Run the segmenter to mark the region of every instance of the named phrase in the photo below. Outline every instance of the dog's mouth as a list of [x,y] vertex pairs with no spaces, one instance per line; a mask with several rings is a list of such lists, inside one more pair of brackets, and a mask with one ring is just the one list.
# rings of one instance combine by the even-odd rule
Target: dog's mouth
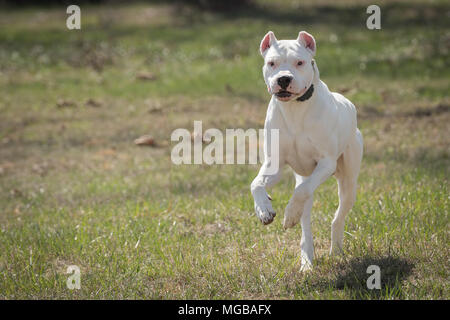
[[289,97],[293,94],[292,93],[288,91],[281,90],[275,94],[277,95],[275,96],[280,97]]
[[276,93],[275,94],[275,95],[279,100],[286,101],[290,99],[294,94],[288,91],[284,90],[281,90]]

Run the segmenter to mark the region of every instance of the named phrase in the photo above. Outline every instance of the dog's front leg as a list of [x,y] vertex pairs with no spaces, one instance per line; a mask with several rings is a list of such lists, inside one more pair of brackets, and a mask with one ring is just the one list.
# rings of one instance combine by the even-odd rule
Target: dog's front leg
[[274,174],[273,169],[269,170],[270,166],[268,162],[264,162],[257,176],[253,181],[251,185],[251,190],[254,200],[254,205],[256,214],[263,224],[270,224],[273,220],[276,214],[272,207],[271,200],[268,195],[266,191],[266,187],[270,187],[276,184],[280,180],[281,176],[281,170],[278,168]]
[[[301,224],[302,234],[300,246],[301,246],[301,271],[306,271],[311,269],[314,256],[314,247],[312,234],[311,229],[311,211],[313,203],[313,195],[305,202],[303,214],[301,218]],[[295,187],[297,187],[303,183],[306,178],[297,174],[294,174],[296,181]]]
[[312,174],[303,181],[300,185],[295,188],[294,193],[289,202],[285,210],[285,213],[283,225],[285,229],[289,228],[297,224],[301,219],[306,203],[312,196],[317,187],[325,181],[335,172],[336,166],[336,160],[329,158],[323,158],[318,161],[317,165]]

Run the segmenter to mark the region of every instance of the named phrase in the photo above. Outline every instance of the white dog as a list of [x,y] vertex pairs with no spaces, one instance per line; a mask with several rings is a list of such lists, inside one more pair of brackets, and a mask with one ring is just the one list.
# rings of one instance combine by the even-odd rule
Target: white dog
[[342,249],[345,216],[353,206],[356,198],[357,179],[362,158],[363,146],[362,136],[357,127],[356,109],[352,103],[339,93],[330,92],[326,84],[320,80],[318,68],[313,58],[316,52],[316,45],[314,37],[305,31],[300,32],[296,40],[277,40],[274,33],[270,31],[264,37],[260,46],[260,51],[264,59],[263,74],[268,90],[272,97],[268,107],[265,123],[265,130],[279,129],[279,164],[276,174],[272,174],[273,170],[267,170],[273,163],[267,155],[271,141],[265,141],[265,157],[264,162],[257,176],[251,184],[251,191],[254,198],[256,214],[265,225],[271,223],[276,216],[265,188],[274,185],[280,180],[282,165],[287,164],[293,169],[296,181],[295,190],[285,210],[283,228],[289,228],[301,221],[302,233],[301,245],[302,271],[311,268],[314,254],[313,241],[311,232],[310,219],[314,191],[325,181],[334,174],[338,182],[339,206],[335,214],[331,228],[331,245],[330,254],[340,253]]

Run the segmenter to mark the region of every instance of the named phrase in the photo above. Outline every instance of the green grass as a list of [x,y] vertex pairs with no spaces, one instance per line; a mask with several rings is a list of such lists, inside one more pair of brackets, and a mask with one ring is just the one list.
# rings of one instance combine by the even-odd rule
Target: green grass
[[[449,299],[449,289],[449,120],[448,80],[450,75],[448,52],[449,25],[445,13],[450,8],[445,1],[427,2],[381,1],[382,31],[370,31],[365,28],[367,2],[348,0],[337,3],[326,1],[306,1],[300,11],[297,1],[284,1],[271,8],[269,1],[261,1],[260,9],[231,13],[202,12],[159,4],[135,4],[128,6],[82,6],[82,31],[65,30],[65,8],[1,10],[0,19],[0,299],[171,299],[234,299],[238,298],[293,299]],[[295,185],[291,174],[287,168],[282,181],[270,192],[278,215],[272,225],[262,226],[255,216],[249,186],[259,167],[250,165],[176,166],[170,163],[170,133],[177,127],[192,129],[194,120],[203,120],[203,128],[262,128],[268,99],[261,73],[262,60],[257,49],[261,38],[270,29],[280,38],[294,38],[303,28],[317,37],[317,62],[323,79],[332,90],[342,92],[358,106],[359,126],[365,138],[365,152],[359,181],[358,200],[346,220],[345,255],[336,259],[328,256],[331,220],[338,203],[336,182],[331,178],[316,192],[312,218],[316,260],[312,272],[300,273],[300,226],[284,231],[281,224],[283,212]],[[380,265],[382,290],[368,290],[366,268],[372,264]],[[81,290],[66,289],[67,266],[78,265],[81,270]],[[133,139],[151,133],[158,147],[135,147]],[[141,80],[136,76],[143,72],[154,74],[155,80]],[[89,98],[99,102],[98,108],[88,105]],[[73,106],[56,107],[63,100]]]

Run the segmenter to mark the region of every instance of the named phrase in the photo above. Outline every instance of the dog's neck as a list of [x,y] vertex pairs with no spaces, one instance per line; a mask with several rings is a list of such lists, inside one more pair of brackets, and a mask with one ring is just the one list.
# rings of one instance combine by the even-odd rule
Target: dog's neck
[[303,125],[298,125],[304,123],[303,119],[312,109],[320,103],[321,97],[327,95],[328,87],[320,80],[317,68],[313,68],[315,69],[313,80],[310,86],[314,89],[308,89],[301,97],[308,93],[308,98],[298,102],[299,98],[284,102],[279,100],[274,96],[272,96],[271,104],[272,102],[275,108],[279,109],[286,125],[286,129],[292,134],[302,129]]

